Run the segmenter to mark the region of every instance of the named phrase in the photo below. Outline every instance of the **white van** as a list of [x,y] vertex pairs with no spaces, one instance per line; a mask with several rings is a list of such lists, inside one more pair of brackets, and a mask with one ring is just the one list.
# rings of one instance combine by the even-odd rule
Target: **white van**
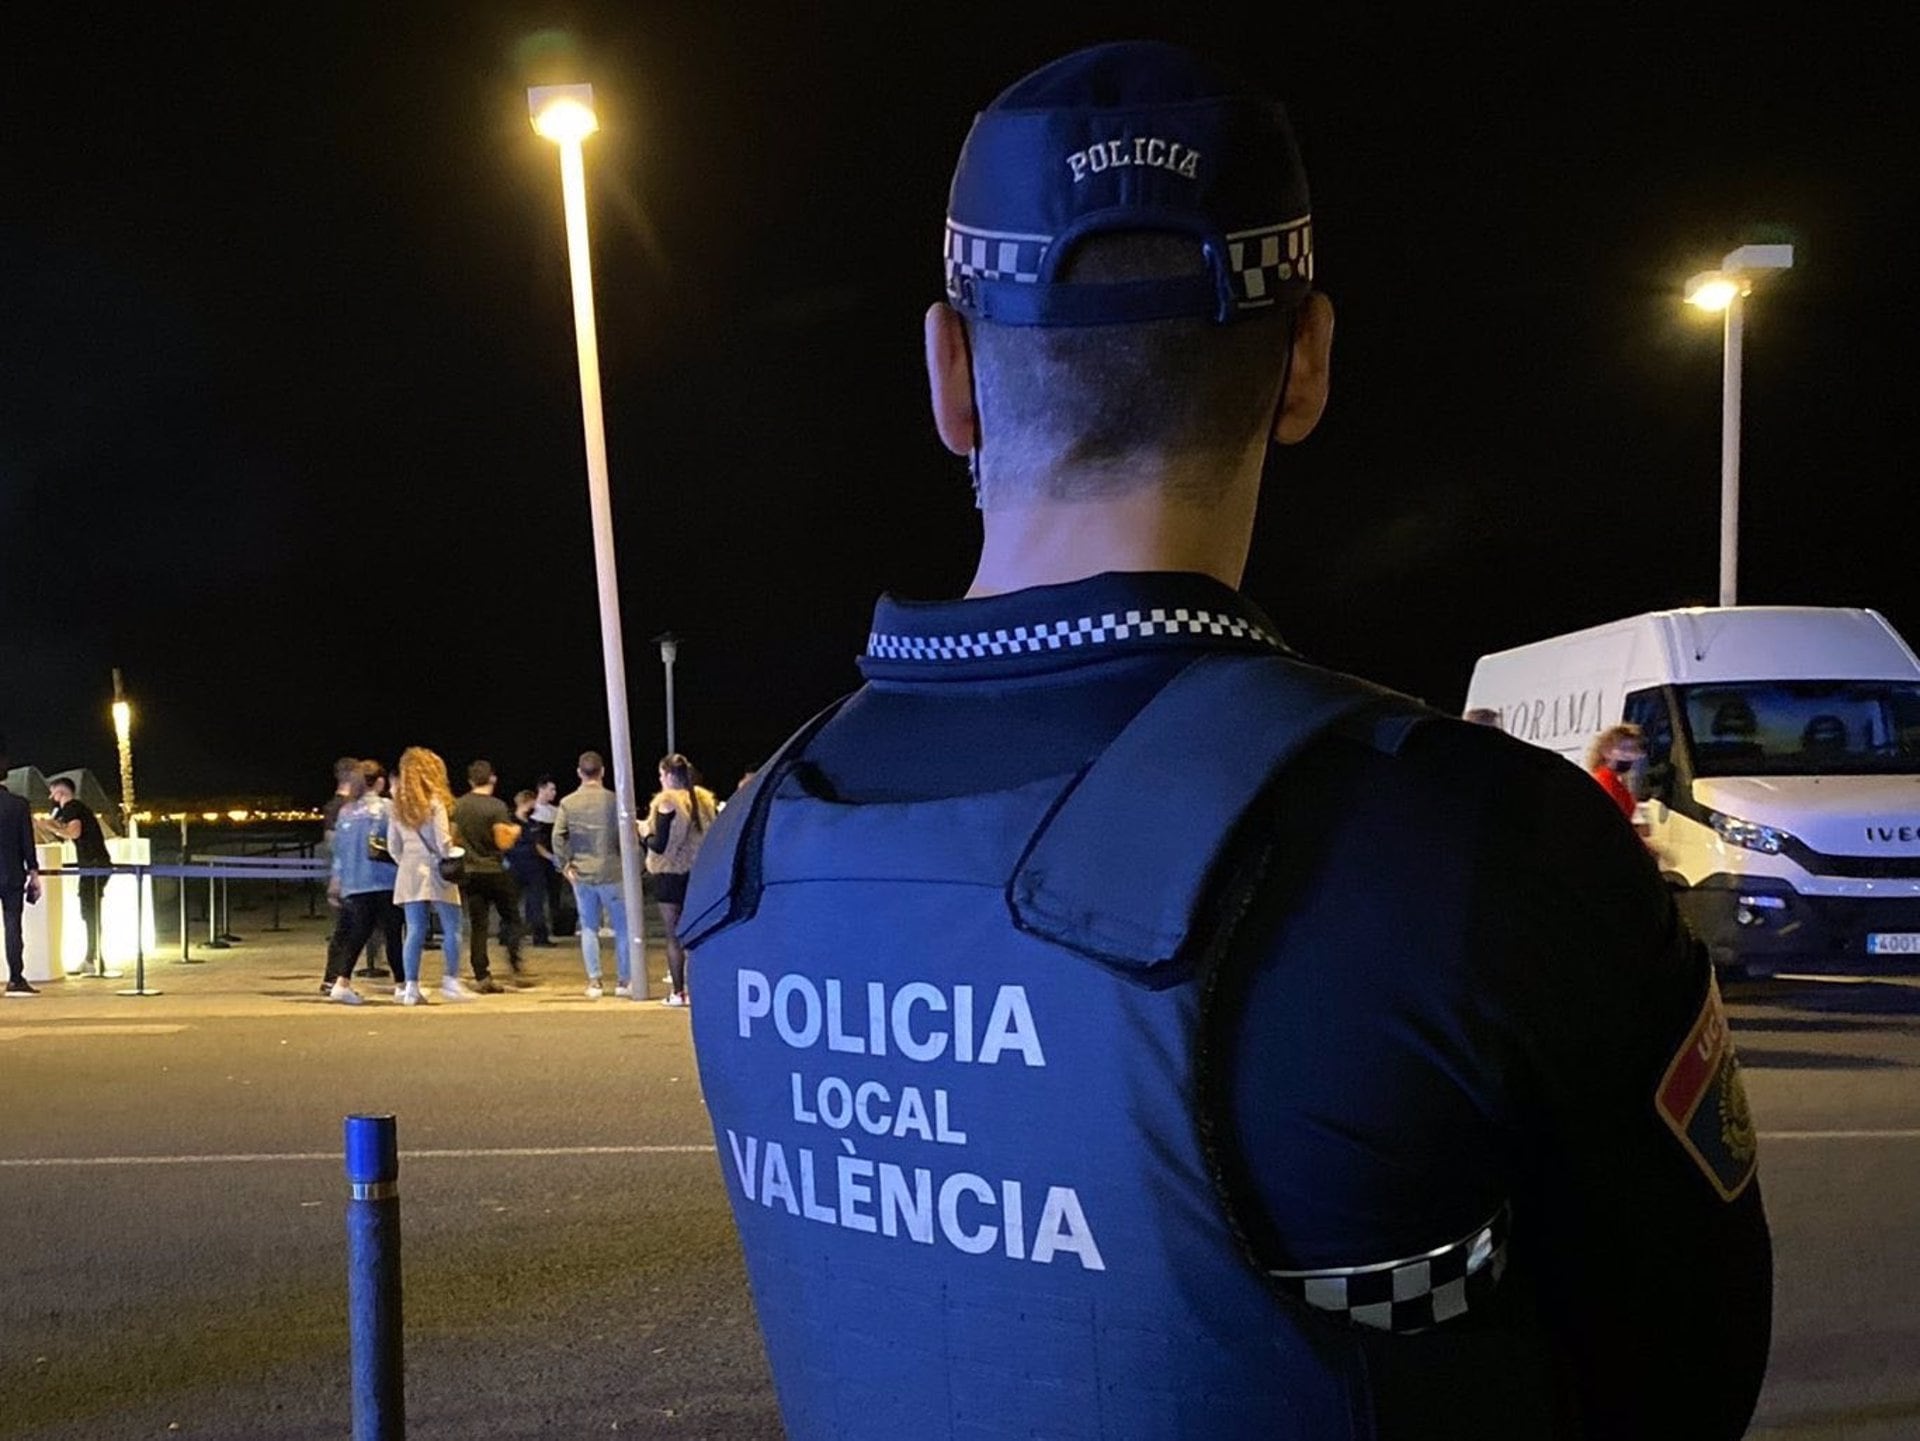
[[1466,706],[1497,710],[1504,730],[1584,766],[1586,748],[1598,731],[1623,720],[1643,727],[1649,750],[1637,816],[1685,915],[1721,965],[1756,975],[1795,969],[1861,973],[1920,958],[1920,660],[1882,616],[1870,610],[1799,607],[1730,607],[1649,613],[1483,657],[1473,673]]

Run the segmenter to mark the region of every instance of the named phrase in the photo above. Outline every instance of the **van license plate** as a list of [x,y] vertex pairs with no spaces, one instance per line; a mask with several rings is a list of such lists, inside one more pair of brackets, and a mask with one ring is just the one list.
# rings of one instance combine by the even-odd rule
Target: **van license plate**
[[1867,936],[1867,950],[1868,954],[1891,955],[1920,955],[1920,933],[1872,933]]

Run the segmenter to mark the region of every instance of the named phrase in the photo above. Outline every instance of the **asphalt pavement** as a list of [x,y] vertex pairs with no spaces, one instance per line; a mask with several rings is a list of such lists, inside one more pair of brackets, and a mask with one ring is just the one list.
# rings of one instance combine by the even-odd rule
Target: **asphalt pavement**
[[[353,1009],[316,994],[321,924],[302,920],[194,966],[154,961],[148,998],[115,995],[127,981],[61,982],[36,1000],[0,1004],[0,1225],[0,1438],[338,1438],[349,1434],[340,1118],[356,1110],[396,1112],[401,1140],[410,1437],[779,1437],[780,1431],[693,1067],[685,1014],[653,1003],[585,999],[577,953],[568,946],[533,952],[538,986],[465,1004],[401,1008],[381,994]],[[1778,1259],[1775,1354],[1754,1437],[1920,1438],[1920,1000],[1920,978],[1851,982],[1779,980],[1728,987],[1757,1123]]]

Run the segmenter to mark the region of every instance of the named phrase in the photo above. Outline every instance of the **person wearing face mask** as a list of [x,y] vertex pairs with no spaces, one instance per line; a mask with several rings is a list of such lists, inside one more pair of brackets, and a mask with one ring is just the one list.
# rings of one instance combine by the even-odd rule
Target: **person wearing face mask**
[[1630,823],[1634,818],[1637,800],[1629,784],[1629,776],[1646,755],[1644,736],[1640,726],[1622,723],[1601,732],[1590,745],[1587,757],[1587,768]]

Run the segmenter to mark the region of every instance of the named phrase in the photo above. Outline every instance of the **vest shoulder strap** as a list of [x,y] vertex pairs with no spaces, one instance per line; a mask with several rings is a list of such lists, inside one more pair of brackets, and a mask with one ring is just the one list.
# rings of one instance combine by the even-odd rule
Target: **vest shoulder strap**
[[760,891],[760,846],[771,801],[810,741],[851,697],[836,700],[795,732],[759,770],[745,788],[729,799],[710,828],[691,873],[678,937],[690,947],[725,927],[750,918],[758,906]]
[[1239,833],[1243,817],[1292,759],[1312,741],[1333,729],[1390,755],[1431,712],[1414,700],[1357,679],[1276,656],[1208,654],[1178,673],[1083,772],[1036,834],[1011,884],[1008,900],[1017,926],[1151,984],[1176,980],[1174,962],[1183,959],[1205,895]]

